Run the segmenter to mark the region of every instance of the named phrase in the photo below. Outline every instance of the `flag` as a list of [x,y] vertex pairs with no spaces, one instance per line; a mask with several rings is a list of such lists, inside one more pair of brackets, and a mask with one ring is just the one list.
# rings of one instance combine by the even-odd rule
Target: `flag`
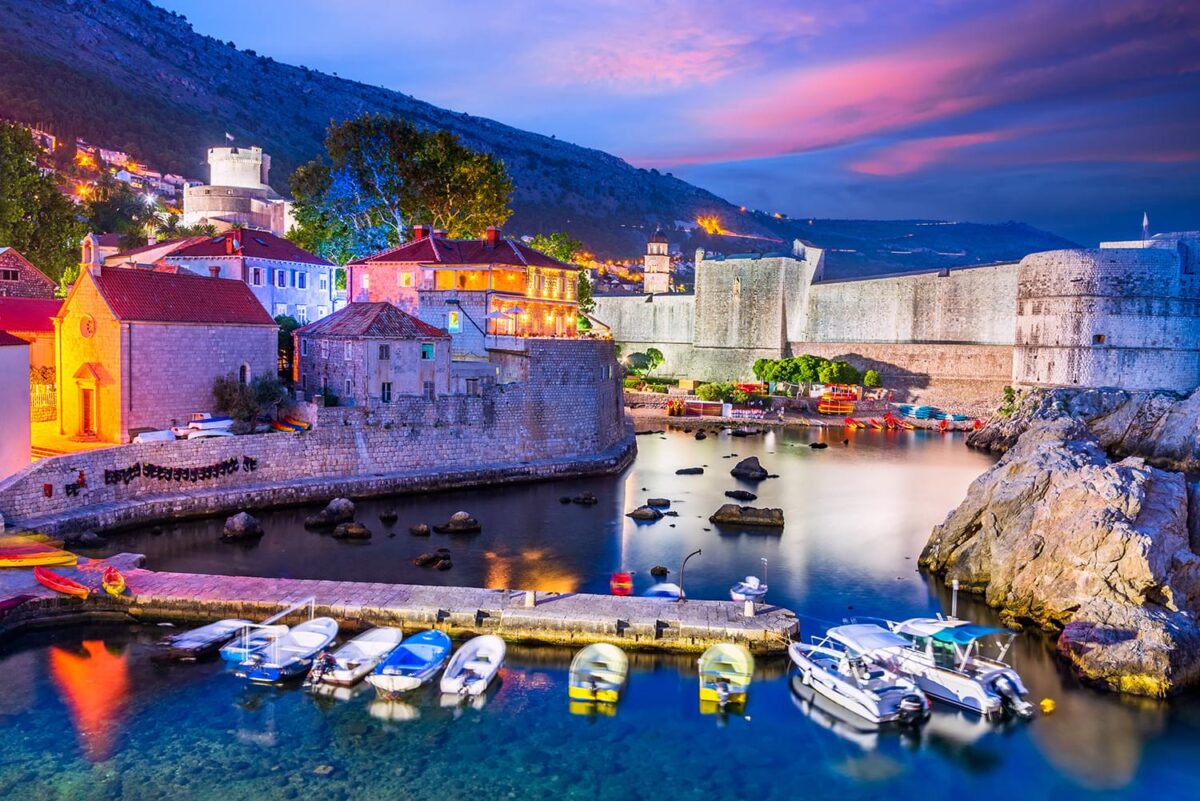
[[227,132],[225,132],[225,138],[230,142],[234,141],[234,137],[231,133]]
[[1143,240],[1148,239],[1149,235],[1149,228],[1148,213],[1144,211],[1143,217],[1142,228]]

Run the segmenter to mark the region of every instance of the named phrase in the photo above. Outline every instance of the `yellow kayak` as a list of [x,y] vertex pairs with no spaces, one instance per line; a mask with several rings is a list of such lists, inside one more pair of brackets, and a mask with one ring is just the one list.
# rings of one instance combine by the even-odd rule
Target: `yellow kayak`
[[116,568],[109,566],[103,570],[101,584],[106,593],[114,597],[119,597],[125,592],[126,584],[124,577]]
[[0,555],[0,568],[11,567],[58,566],[74,566],[79,559],[76,555],[63,551],[54,552],[34,553],[16,556],[6,556]]
[[61,541],[52,540],[48,536],[40,534],[25,534],[21,535],[0,536],[0,567],[74,566],[78,560],[75,555],[61,549]]

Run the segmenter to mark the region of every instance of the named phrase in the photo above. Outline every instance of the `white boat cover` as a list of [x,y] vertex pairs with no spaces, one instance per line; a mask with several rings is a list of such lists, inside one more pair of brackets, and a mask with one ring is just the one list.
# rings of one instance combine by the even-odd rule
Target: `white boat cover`
[[853,624],[835,627],[828,630],[827,635],[830,639],[841,644],[851,651],[862,654],[893,648],[909,648],[909,642],[899,635],[873,624]]

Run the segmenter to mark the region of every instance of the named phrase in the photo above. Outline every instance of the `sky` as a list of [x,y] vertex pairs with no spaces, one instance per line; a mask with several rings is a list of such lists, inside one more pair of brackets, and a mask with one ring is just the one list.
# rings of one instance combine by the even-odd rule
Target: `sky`
[[848,0],[442,0],[426,3],[374,0],[155,0],[159,5],[186,15],[197,31],[288,62],[395,89],[429,102],[616,154],[637,166],[656,167],[709,189],[739,205],[796,216],[887,219],[921,217],[986,222],[1021,220],[1084,243],[1138,237],[1144,211],[1156,232],[1200,227],[1200,0],[886,0],[863,2]]

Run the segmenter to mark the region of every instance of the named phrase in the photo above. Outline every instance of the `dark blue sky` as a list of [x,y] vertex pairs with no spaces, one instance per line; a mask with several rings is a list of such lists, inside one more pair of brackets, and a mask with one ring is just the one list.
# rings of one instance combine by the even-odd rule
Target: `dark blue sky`
[[403,91],[430,102],[615,153],[635,164],[672,172],[742,205],[799,216],[884,218],[931,217],[988,222],[1019,219],[1083,242],[1137,236],[1144,209],[1155,231],[1200,228],[1200,1],[1152,0],[918,0],[877,2],[754,0],[589,0],[463,0],[425,4],[368,0],[157,0],[162,6],[185,14],[198,31],[288,62]]

